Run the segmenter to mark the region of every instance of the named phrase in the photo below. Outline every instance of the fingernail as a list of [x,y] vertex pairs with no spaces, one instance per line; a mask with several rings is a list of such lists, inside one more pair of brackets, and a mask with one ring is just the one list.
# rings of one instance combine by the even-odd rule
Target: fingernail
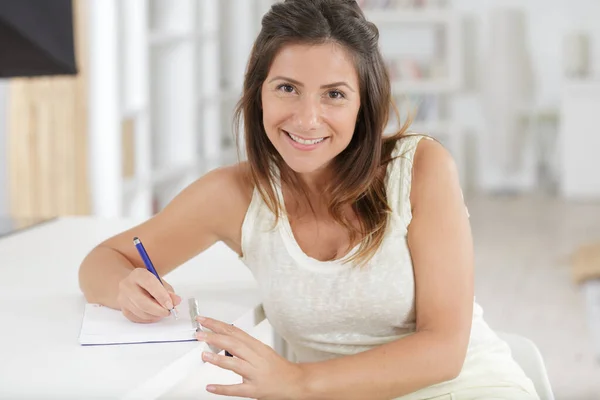
[[201,323],[206,321],[206,318],[204,317],[198,316],[197,315],[196,320]]
[[169,300],[166,304],[167,308],[170,310],[174,308],[173,303],[170,301]]
[[202,331],[199,331],[196,333],[196,337],[201,340],[205,339],[207,337],[206,333]]
[[207,391],[212,392],[216,391],[216,387],[213,385],[208,385],[206,388]]
[[214,360],[215,358],[213,354],[209,352],[203,352],[202,355],[205,361],[206,360]]

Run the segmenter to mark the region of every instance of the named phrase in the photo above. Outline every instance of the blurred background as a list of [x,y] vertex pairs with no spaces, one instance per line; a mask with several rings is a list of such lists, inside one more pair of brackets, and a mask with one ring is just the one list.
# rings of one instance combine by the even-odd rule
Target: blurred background
[[[600,0],[359,0],[369,19],[380,28],[380,44],[392,78],[393,94],[403,123],[410,112],[416,117],[410,130],[430,134],[446,145],[456,159],[473,227],[476,252],[477,299],[493,329],[521,334],[533,340],[540,348],[557,399],[600,399],[600,134],[597,121],[600,105]],[[231,114],[241,91],[245,65],[262,17],[272,0],[2,0],[0,8],[0,235],[9,234],[51,218],[89,215],[107,218],[147,218],[163,208],[181,189],[208,170],[237,161]],[[398,127],[398,121],[390,120],[389,133]]]

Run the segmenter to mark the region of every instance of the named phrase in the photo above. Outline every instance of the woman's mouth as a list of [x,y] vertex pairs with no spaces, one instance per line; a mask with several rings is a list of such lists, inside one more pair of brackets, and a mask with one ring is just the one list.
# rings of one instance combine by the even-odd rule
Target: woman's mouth
[[330,137],[325,137],[310,139],[303,138],[293,134],[284,130],[283,131],[290,140],[291,144],[296,148],[302,150],[311,150],[315,148]]

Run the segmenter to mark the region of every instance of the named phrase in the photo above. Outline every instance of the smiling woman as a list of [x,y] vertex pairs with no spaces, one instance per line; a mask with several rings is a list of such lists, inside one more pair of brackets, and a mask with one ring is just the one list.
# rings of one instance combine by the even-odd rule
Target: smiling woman
[[[291,45],[281,50],[274,59],[266,81],[263,85],[261,93],[263,108],[263,125],[269,139],[287,166],[297,173],[303,174],[304,178],[313,177],[326,168],[329,162],[345,150],[352,139],[360,106],[359,82],[352,60],[343,47],[333,42],[317,46],[301,45]],[[340,78],[344,79],[338,83],[333,80]],[[335,83],[323,84],[323,81]]]
[[[236,112],[237,127],[243,125],[250,170],[258,191],[272,212],[278,217],[284,204],[277,199],[273,186],[275,170],[282,183],[283,189],[290,192],[287,197],[294,200],[286,210],[298,216],[309,210],[317,215],[319,207],[326,218],[343,227],[348,245],[343,253],[358,244],[360,249],[352,259],[366,261],[381,243],[387,223],[387,207],[384,184],[385,166],[397,140],[401,138],[406,126],[394,137],[383,139],[383,131],[388,121],[391,98],[390,82],[385,64],[378,48],[378,31],[375,25],[366,20],[356,2],[322,1],[303,9],[303,2],[276,4],[263,18],[263,26],[253,49],[247,71],[243,95]],[[312,201],[311,196],[328,194],[325,201]],[[312,14],[312,7],[322,7],[323,13]],[[343,8],[346,21],[334,14]],[[340,255],[337,250],[332,256]]]
[[243,95],[237,109],[238,134],[243,136],[249,161],[210,172],[188,187],[154,218],[97,246],[81,264],[80,283],[88,300],[118,308],[133,321],[150,322],[162,318],[179,298],[145,271],[129,241],[132,236],[142,237],[162,276],[220,240],[235,250],[257,279],[266,315],[274,329],[288,342],[298,362],[292,363],[239,329],[207,317],[199,321],[211,331],[199,334],[198,339],[228,351],[234,358],[205,353],[204,360],[241,375],[244,381],[236,385],[210,385],[207,390],[221,395],[262,399],[494,399],[538,399],[532,383],[512,358],[509,347],[487,325],[473,295],[473,253],[471,233],[454,162],[446,150],[434,140],[422,140],[425,135],[406,135],[404,129],[389,138],[383,135],[391,103],[390,82],[378,46],[378,31],[353,0],[289,0],[275,4],[265,16],[247,67]]

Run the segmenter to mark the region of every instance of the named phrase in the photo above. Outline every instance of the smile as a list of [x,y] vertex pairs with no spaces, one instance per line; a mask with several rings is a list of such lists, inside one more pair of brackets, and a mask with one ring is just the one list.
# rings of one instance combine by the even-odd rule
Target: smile
[[307,146],[313,146],[323,142],[327,137],[320,138],[314,139],[304,139],[288,132],[286,131],[282,131],[285,132],[290,139],[295,142],[302,145]]

